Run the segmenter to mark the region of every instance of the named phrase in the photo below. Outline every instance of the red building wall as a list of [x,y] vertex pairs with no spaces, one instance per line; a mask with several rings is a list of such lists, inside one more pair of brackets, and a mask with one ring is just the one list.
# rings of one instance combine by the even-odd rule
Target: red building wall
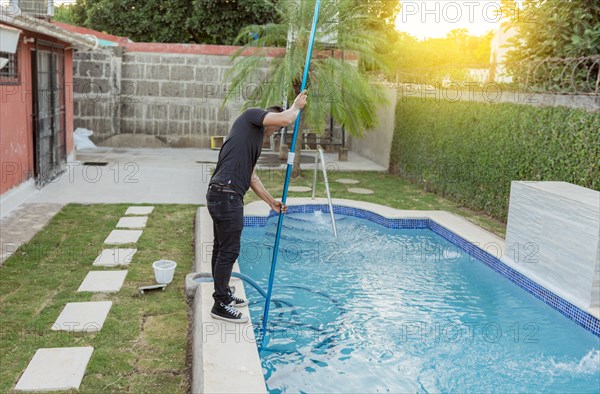
[[17,85],[0,85],[0,158],[1,166],[0,195],[33,176],[33,140],[32,117],[31,74],[30,44],[25,44],[20,40],[18,52],[18,60],[21,83]]
[[[34,176],[34,146],[32,78],[31,59],[32,48],[35,48],[35,43],[23,43],[23,37],[41,39],[50,42],[59,43],[66,48],[70,45],[58,41],[49,37],[38,35],[24,31],[20,36],[18,58],[20,74],[20,84],[12,85],[0,85],[0,195]],[[67,156],[73,152],[73,68],[72,64],[73,50],[68,48],[65,52],[65,72],[66,138]]]

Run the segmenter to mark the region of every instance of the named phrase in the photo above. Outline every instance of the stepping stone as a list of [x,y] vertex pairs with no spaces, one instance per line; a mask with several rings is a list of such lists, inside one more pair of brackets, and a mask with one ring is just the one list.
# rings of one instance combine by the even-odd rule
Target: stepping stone
[[374,194],[374,191],[369,189],[359,188],[349,188],[348,191],[352,193],[359,194],[367,195]]
[[116,226],[118,228],[137,228],[135,229],[143,228],[145,227],[147,222],[148,218],[147,216],[141,216],[137,217],[123,217],[121,218]]
[[343,184],[357,184],[360,182],[357,180],[351,179],[347,179],[341,178],[343,179],[337,179],[336,182]]
[[148,207],[144,206],[130,206],[125,213],[125,215],[146,215],[151,214],[154,208],[153,206]]
[[304,186],[290,186],[288,189],[289,191],[294,192],[308,192],[312,191],[312,188]]
[[97,302],[81,302],[67,303],[63,310],[52,327],[52,331],[85,332],[95,332],[100,331],[112,305],[112,301],[99,301]]
[[77,291],[80,292],[118,292],[122,286],[128,271],[124,270],[120,271],[95,271],[89,272]]
[[105,240],[104,243],[107,244],[117,244],[136,243],[142,233],[142,230],[113,230]]
[[88,363],[92,355],[94,347],[66,347],[64,348],[44,348],[38,349],[24,372],[15,387],[15,391],[49,391],[78,389],[80,385]]
[[137,251],[137,249],[123,248],[121,249],[103,249],[100,254],[96,259],[93,264],[94,266],[113,267],[121,265],[128,265],[132,260],[133,256]]

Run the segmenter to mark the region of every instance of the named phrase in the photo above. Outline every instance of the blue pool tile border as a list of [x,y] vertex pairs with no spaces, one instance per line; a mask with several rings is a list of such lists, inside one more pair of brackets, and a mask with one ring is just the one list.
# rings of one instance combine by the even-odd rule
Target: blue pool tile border
[[[334,205],[334,213],[349,216],[366,219],[388,228],[399,229],[428,229],[460,248],[515,284],[534,296],[593,334],[600,338],[600,320],[594,316],[567,301],[505,264],[501,260],[474,244],[468,241],[430,219],[389,219],[370,211],[358,208]],[[318,210],[329,214],[329,206],[325,204],[315,204],[313,205],[296,205],[288,207],[288,213],[312,213]],[[244,227],[262,227],[266,225],[269,218],[278,214],[271,210],[268,216],[244,216]]]
[[[334,213],[349,216],[366,219],[389,228],[402,229],[429,229],[429,219],[389,219],[375,213],[366,210],[336,205],[334,208]],[[325,204],[323,205],[316,204],[314,205],[309,205],[289,206],[287,213],[313,213],[317,210],[325,213],[329,213],[329,206]],[[244,227],[264,227],[270,217],[277,216],[277,213],[271,210],[268,216],[244,216]]]

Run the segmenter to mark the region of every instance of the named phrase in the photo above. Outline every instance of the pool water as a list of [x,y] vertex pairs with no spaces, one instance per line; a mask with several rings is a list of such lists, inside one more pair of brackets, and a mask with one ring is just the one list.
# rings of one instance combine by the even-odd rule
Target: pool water
[[[269,322],[268,343],[259,351],[269,392],[362,392],[547,392],[600,393],[600,339],[576,324],[430,230],[389,229],[364,219],[337,215],[338,239],[333,238],[328,214],[288,214],[284,222]],[[263,227],[246,227],[243,232],[239,268],[266,289],[277,222],[276,216]],[[264,300],[256,290],[246,285],[256,337],[260,336]]]

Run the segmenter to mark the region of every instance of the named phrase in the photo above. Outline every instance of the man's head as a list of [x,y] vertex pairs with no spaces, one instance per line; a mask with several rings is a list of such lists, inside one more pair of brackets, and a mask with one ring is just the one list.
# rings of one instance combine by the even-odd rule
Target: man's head
[[[265,129],[265,137],[269,137],[273,134],[280,129],[280,127],[274,126],[266,126]],[[284,112],[284,108],[280,106],[272,106],[268,108],[265,110],[269,112],[279,113]]]

